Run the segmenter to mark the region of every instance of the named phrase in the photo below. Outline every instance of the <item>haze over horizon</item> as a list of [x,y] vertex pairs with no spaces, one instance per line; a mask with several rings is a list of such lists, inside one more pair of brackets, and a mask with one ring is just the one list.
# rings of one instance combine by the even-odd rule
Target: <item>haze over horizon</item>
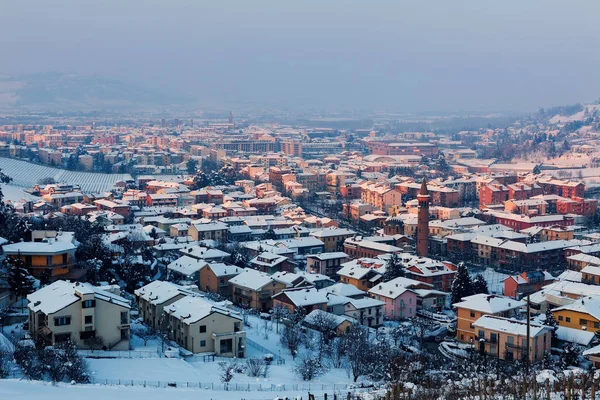
[[485,112],[532,111],[542,106],[594,101],[600,97],[600,28],[596,20],[600,12],[600,3],[587,1],[507,1],[491,3],[470,0],[458,2],[439,0],[402,4],[396,1],[306,1],[293,3],[272,1],[229,1],[207,2],[183,1],[108,1],[96,2],[33,0],[29,2],[8,1],[3,4],[0,21],[1,74],[18,75],[57,71],[100,76],[140,85],[166,93],[198,98],[201,105],[230,106],[245,105],[292,108],[391,110],[406,112],[443,112],[464,111]]

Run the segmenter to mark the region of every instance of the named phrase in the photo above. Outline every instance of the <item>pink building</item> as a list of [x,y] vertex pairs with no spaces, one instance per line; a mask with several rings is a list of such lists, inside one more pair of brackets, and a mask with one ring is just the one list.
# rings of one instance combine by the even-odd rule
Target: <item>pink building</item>
[[416,315],[417,307],[417,293],[403,285],[404,278],[397,278],[391,281],[378,284],[368,291],[370,296],[385,303],[384,308],[384,316],[393,320],[411,318]]

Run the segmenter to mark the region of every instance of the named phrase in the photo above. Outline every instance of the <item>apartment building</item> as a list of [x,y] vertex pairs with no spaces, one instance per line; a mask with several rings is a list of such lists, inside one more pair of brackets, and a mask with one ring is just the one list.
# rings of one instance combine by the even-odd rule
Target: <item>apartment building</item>
[[481,294],[477,294],[471,296],[465,297],[459,302],[452,305],[457,309],[457,339],[462,342],[475,344],[479,336],[474,324],[478,319],[485,315],[504,317],[513,317],[517,315],[519,309],[527,304],[525,302],[502,296]]
[[181,286],[169,282],[159,281],[153,281],[141,288],[134,291],[138,305],[139,317],[142,318],[145,324],[156,330],[163,329],[167,322],[163,316],[163,312],[166,307],[178,300],[186,296],[193,296],[193,292]]
[[[551,347],[552,327],[532,323],[527,328],[527,322],[518,320],[488,315],[485,315],[474,322],[473,326],[477,333],[477,347],[480,353],[484,353],[508,362],[517,361],[521,361],[528,357],[530,362],[534,363],[543,360],[545,353],[549,353]],[[526,353],[529,346],[529,354]]]
[[374,183],[376,182],[364,182],[361,186],[361,200],[365,203],[370,204],[380,210],[387,212],[392,207],[401,204],[402,194],[399,190],[390,188],[389,185]]
[[118,287],[112,286],[94,286],[88,283],[70,282],[59,280],[27,296],[29,315],[28,320],[30,333],[33,338],[41,340],[48,345],[53,345],[70,340],[80,348],[89,348],[91,342],[101,349],[114,350],[129,350],[130,326],[130,302],[120,296]]

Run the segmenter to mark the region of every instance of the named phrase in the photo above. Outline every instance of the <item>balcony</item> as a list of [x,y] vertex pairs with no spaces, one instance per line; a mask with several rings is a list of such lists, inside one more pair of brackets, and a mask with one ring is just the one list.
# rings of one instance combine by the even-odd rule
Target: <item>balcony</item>
[[506,348],[509,349],[515,349],[519,351],[527,351],[526,346],[523,346],[518,344],[512,343],[508,343],[507,341],[506,346]]

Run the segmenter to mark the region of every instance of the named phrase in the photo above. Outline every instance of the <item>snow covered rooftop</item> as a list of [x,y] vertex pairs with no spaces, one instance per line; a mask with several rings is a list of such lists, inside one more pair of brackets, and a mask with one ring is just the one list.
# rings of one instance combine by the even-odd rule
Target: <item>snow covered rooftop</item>
[[284,290],[273,297],[276,298],[286,295],[292,303],[297,307],[304,307],[312,305],[319,304],[328,303],[328,299],[326,295],[315,288],[311,287],[310,288],[292,289]]
[[176,260],[167,265],[167,269],[174,271],[185,276],[189,276],[194,274],[194,273],[198,272],[208,264],[207,262],[201,259],[198,259],[184,255]]
[[247,268],[244,271],[228,281],[230,282],[228,283],[243,287],[253,290],[259,290],[266,285],[274,281],[269,274],[267,274],[253,269]]
[[570,304],[559,307],[553,310],[554,311],[566,310],[580,313],[587,314],[600,321],[600,299],[596,296],[590,296],[583,298],[579,299]]
[[222,308],[209,303],[200,297],[184,297],[169,305],[165,310],[170,315],[180,320],[184,323],[188,325],[192,324],[201,320],[216,312],[225,315],[241,320],[240,315],[227,309]]
[[484,294],[478,294],[470,296],[464,297],[461,302],[453,304],[454,307],[467,309],[481,312],[487,314],[496,314],[519,308],[526,305],[525,302],[501,296]]
[[236,266],[223,263],[213,263],[208,264],[208,266],[214,272],[216,277],[220,277],[236,275],[242,273],[244,269]]
[[76,246],[68,241],[62,241],[51,238],[46,241],[38,242],[21,242],[12,244],[4,245],[3,250],[5,254],[16,255],[14,254],[33,255],[50,255],[67,253],[76,250]]
[[160,305],[180,295],[194,296],[194,293],[183,287],[169,282],[161,281],[154,281],[134,291],[135,295],[149,302],[154,305]]
[[336,323],[336,327],[347,321],[351,323],[357,323],[357,321],[350,317],[342,315],[343,316],[332,314],[322,310],[317,309],[312,311],[304,318],[304,322],[309,325],[315,326],[319,325],[320,321],[326,320],[330,319]]
[[350,297],[354,297],[363,296],[367,293],[357,288],[353,285],[344,283],[337,283],[323,289],[321,289],[329,293],[341,296]]
[[[479,328],[488,329],[493,331],[500,332],[522,336],[527,336],[527,321],[520,321],[513,319],[489,315],[485,315],[477,319],[473,324],[474,327]],[[534,337],[551,331],[550,327],[542,325],[530,323],[530,337]]]
[[29,309],[35,312],[41,312],[45,314],[53,314],[74,303],[81,300],[82,296],[92,294],[97,299],[111,302],[123,307],[130,308],[129,302],[125,299],[106,290],[109,287],[97,287],[88,283],[70,282],[59,280],[27,296],[28,304]]

